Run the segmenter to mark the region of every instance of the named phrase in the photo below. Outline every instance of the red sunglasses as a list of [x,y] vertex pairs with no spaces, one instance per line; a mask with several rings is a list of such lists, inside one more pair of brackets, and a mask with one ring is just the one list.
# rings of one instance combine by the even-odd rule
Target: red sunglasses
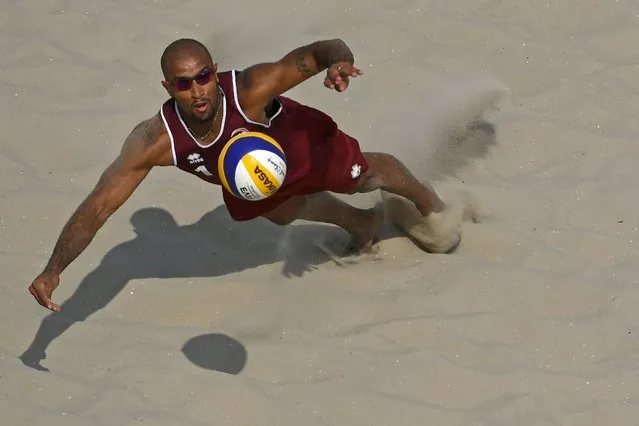
[[190,90],[194,81],[201,86],[208,84],[213,78],[213,71],[207,69],[202,71],[194,77],[178,77],[173,80],[172,83],[175,89],[180,92]]

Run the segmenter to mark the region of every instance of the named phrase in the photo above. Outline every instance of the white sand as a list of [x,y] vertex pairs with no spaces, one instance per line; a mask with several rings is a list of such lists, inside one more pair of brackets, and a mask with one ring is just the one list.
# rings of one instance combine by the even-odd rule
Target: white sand
[[[5,276],[0,291],[0,410],[3,425],[363,425],[636,425],[638,417],[639,283],[639,250],[637,180],[639,83],[636,2],[632,0],[515,2],[475,0],[440,2],[403,1],[394,13],[390,1],[305,2],[112,1],[0,1],[0,57],[1,143],[0,266]],[[223,69],[274,59],[301,44],[321,38],[342,37],[352,48],[364,73],[343,95],[327,91],[320,76],[288,94],[327,111],[367,149],[391,150],[425,176],[437,170],[425,166],[441,131],[469,116],[465,108],[478,100],[480,110],[495,81],[509,88],[499,110],[462,142],[475,155],[467,161],[449,157],[445,165],[479,193],[493,215],[481,224],[465,224],[462,246],[453,255],[427,255],[387,226],[381,261],[339,268],[311,244],[319,238],[345,238],[338,229],[304,223],[282,229],[263,222],[233,224],[220,203],[219,190],[174,169],[157,169],[105,226],[85,253],[67,270],[53,300],[63,304],[63,312],[50,316],[26,291],[45,263],[61,228],[138,121],[155,113],[164,99],[158,58],[166,44],[178,37],[196,37],[210,46]],[[46,350],[45,372],[24,366],[19,357],[31,346],[30,358]]]

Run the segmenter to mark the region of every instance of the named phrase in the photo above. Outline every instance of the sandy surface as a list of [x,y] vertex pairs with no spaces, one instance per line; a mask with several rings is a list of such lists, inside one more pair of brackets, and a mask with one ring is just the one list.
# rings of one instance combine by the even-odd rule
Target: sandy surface
[[[390,0],[305,2],[291,0],[218,2],[194,1],[0,1],[0,98],[2,102],[0,158],[0,266],[5,276],[0,291],[0,410],[3,425],[393,425],[636,425],[638,417],[639,282],[638,213],[637,183],[639,82],[636,2],[630,0],[517,2],[474,0],[443,2],[406,0],[393,12]],[[479,194],[491,216],[481,223],[464,225],[464,241],[454,255],[428,255],[387,226],[379,260],[339,268],[313,246],[315,240],[346,238],[337,228],[301,223],[284,229],[262,222],[233,224],[220,201],[218,190],[172,168],[155,171],[66,272],[53,300],[63,303],[63,312],[51,316],[29,296],[26,288],[45,264],[61,227],[120,148],[123,138],[138,121],[155,113],[164,97],[158,58],[167,43],[182,36],[201,39],[212,49],[223,70],[277,58],[296,46],[321,38],[341,37],[351,46],[364,73],[343,95],[326,90],[318,77],[288,94],[327,111],[368,150],[387,150],[405,159],[420,176],[430,176],[441,164]],[[486,109],[485,120],[465,134],[457,132],[457,156],[437,145],[442,135],[485,107],[499,85],[507,88],[497,111]],[[22,364],[41,358],[42,371]]]

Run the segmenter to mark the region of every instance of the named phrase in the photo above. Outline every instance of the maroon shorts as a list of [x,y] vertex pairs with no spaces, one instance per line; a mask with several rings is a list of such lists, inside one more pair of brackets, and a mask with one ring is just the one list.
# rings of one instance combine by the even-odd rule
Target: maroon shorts
[[310,194],[325,191],[337,193],[351,193],[359,182],[359,178],[368,170],[369,166],[356,139],[337,129],[329,138],[307,150],[307,154],[300,156],[306,164],[296,168],[307,170],[304,174],[290,182],[286,182],[274,195],[264,200],[254,201],[245,200],[235,197],[224,189],[222,189],[225,204],[232,218],[237,221],[244,221],[256,218],[272,210],[292,196]]

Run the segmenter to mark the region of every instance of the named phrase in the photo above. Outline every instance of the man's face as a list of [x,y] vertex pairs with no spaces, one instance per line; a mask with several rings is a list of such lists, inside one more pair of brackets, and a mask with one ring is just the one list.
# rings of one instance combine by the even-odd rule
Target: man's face
[[217,66],[213,64],[205,53],[192,52],[170,60],[167,69],[166,80],[162,82],[169,95],[175,99],[181,110],[198,121],[206,121],[211,119],[215,113],[214,105],[217,105],[217,79],[216,74]]

